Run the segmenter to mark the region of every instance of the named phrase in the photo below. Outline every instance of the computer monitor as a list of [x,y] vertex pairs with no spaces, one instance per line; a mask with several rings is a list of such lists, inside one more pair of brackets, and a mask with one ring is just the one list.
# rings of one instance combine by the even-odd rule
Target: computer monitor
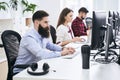
[[[113,15],[110,14],[110,11],[108,15],[109,16],[108,19],[108,25],[106,25],[110,27],[110,30],[107,26],[106,36],[107,38],[107,35],[111,34],[110,35],[109,41],[111,41],[109,43],[111,44],[114,40],[113,25]],[[110,33],[108,33],[109,30]],[[107,40],[106,38],[105,40]]]
[[118,29],[120,25],[120,16],[119,12],[117,12],[118,22]]
[[113,28],[114,30],[116,25],[115,18],[115,12],[113,12]]
[[[113,24],[113,34],[114,38],[113,36],[115,42],[114,43],[119,40],[117,38],[117,37],[119,30],[119,22],[120,24],[119,19],[119,13],[117,12],[113,12],[113,21],[114,19]],[[116,43],[115,46],[116,47],[117,47]]]
[[115,41],[116,35],[115,27],[116,23],[115,18],[116,16],[114,11],[112,15],[112,12],[109,11],[108,16],[109,16],[108,19],[108,23],[111,25],[112,31],[111,30],[112,35],[111,33],[112,37],[112,42],[114,42],[114,46],[113,47],[117,46],[116,45]]
[[[105,40],[104,38],[105,42],[104,43],[105,45],[102,51],[97,52],[97,53],[94,57],[95,59],[95,56],[99,54],[104,55],[104,58],[97,58],[96,61],[102,63],[106,64],[111,62],[113,58],[109,57],[110,55],[114,55],[118,56],[116,52],[110,49],[111,47],[110,46],[113,41],[113,26],[110,24],[113,23],[113,19],[110,17],[108,17],[108,23],[106,25],[105,36]],[[109,16],[109,15],[108,14],[108,16]]]
[[118,25],[118,24],[117,21],[118,23],[119,14],[117,12],[113,12],[113,29],[116,29]]
[[118,34],[119,30],[119,13],[117,11],[115,15],[116,20],[116,24],[115,31],[115,38]]
[[118,16],[118,30],[120,33],[120,16],[119,12],[117,12]]
[[104,45],[104,40],[105,32],[106,18],[106,12],[97,12],[93,11],[93,18],[92,25],[93,23],[92,30],[91,43],[91,49],[93,50],[102,48]]
[[[104,63],[109,63],[113,60],[111,59],[115,59],[113,58],[114,56],[111,58],[109,58],[110,55],[114,55],[118,56],[118,55],[115,51],[110,49],[110,46],[113,41],[113,29],[111,25],[109,24],[107,24],[106,36],[105,43],[105,58],[101,59],[101,62]],[[100,61],[100,60],[99,59],[99,61]]]
[[119,19],[119,12],[117,12],[117,16]]
[[[108,16],[108,23],[112,25],[113,27],[113,12],[111,11],[109,11]],[[110,23],[110,21],[111,21],[111,22]]]
[[111,25],[107,25],[106,37],[105,42],[105,60],[108,61],[109,61],[108,58],[109,52],[109,48],[111,47],[109,47],[113,40],[113,29]]
[[113,12],[111,11],[109,11],[108,17],[113,17]]

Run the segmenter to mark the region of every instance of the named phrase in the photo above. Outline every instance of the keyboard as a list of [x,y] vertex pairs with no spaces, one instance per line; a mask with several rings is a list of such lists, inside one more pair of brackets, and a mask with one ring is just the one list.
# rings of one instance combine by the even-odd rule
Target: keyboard
[[87,42],[86,41],[80,42],[77,41],[73,43],[78,44],[86,44]]
[[70,43],[65,46],[63,47],[71,47],[75,49],[77,49],[81,46],[79,44],[71,43]]
[[73,53],[75,54],[71,54],[67,55],[61,57],[64,59],[71,59],[78,55],[80,52],[76,50],[77,51]]

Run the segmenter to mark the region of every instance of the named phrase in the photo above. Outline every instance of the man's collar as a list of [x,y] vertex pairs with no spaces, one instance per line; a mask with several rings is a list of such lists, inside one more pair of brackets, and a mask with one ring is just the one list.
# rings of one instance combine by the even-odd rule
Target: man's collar
[[77,20],[81,21],[83,20],[78,17],[76,17]]
[[33,28],[33,30],[35,34],[38,38],[43,38],[41,36],[35,28]]

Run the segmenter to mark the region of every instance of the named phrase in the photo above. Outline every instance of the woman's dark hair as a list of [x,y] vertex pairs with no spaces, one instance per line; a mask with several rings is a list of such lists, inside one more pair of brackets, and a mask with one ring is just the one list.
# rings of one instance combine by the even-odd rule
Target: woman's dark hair
[[42,20],[43,17],[46,17],[50,15],[46,12],[42,10],[38,10],[40,11],[37,11],[33,14],[32,18],[33,22],[36,20]]
[[58,29],[58,26],[64,23],[65,21],[65,15],[66,17],[68,13],[73,12],[72,10],[68,8],[64,8],[60,14],[58,21],[57,27]]

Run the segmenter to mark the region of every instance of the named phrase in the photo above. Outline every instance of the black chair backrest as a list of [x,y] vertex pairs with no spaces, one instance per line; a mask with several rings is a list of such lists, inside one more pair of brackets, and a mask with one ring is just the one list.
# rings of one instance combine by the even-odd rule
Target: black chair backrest
[[92,18],[90,17],[88,17],[85,19],[87,27],[90,26],[88,27],[92,27]]
[[56,37],[57,39],[56,34],[56,29],[52,26],[50,24],[50,31],[53,42],[54,43],[56,43]]
[[7,30],[3,32],[1,36],[1,37],[5,51],[8,63],[8,71],[7,80],[12,80],[13,73],[13,69],[12,69],[16,60],[17,56],[18,56],[18,52],[20,43],[21,37],[19,34],[19,33],[16,32],[11,30]]

